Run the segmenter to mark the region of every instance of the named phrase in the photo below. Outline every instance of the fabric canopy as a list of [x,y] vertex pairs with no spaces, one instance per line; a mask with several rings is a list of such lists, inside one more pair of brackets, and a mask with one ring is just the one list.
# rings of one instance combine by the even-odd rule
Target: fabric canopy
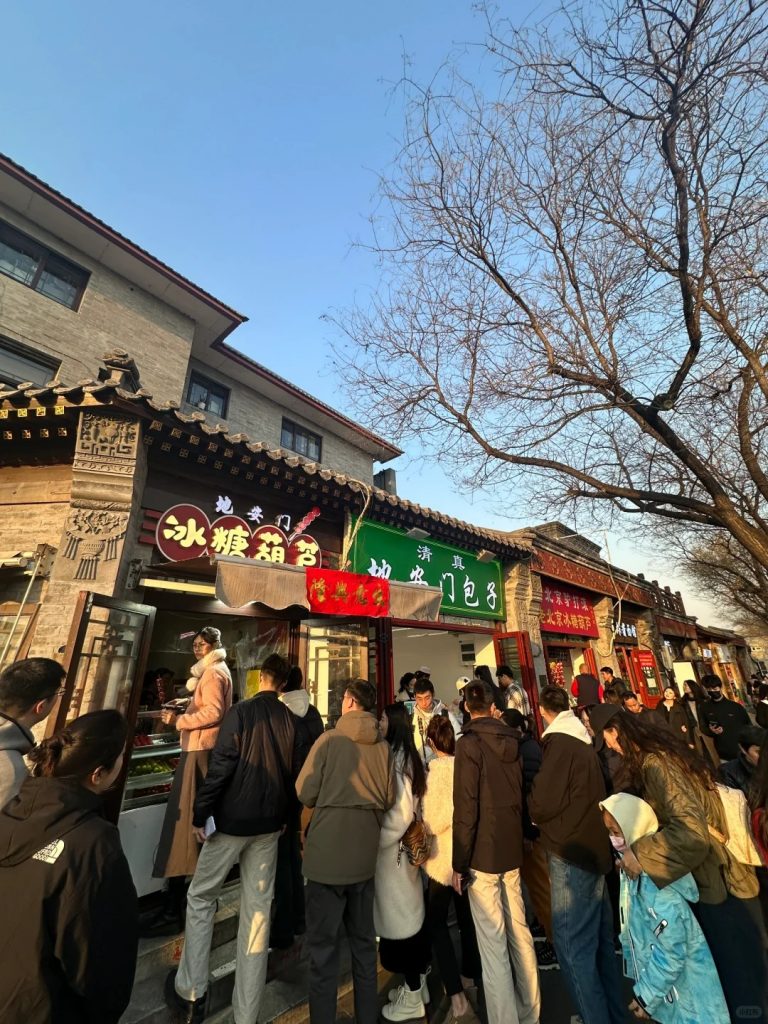
[[[306,589],[305,568],[249,559],[222,557],[216,559],[216,597],[230,608],[238,608],[257,602],[276,611],[297,605],[309,611]],[[442,593],[439,588],[390,581],[390,613],[393,618],[421,621],[438,621]]]

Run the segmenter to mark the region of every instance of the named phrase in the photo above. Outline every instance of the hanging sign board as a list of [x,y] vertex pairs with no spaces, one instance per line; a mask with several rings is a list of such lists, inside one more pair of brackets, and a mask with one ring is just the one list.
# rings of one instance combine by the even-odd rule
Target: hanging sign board
[[[278,525],[265,524],[254,527],[238,515],[228,514],[220,516],[211,523],[205,512],[195,505],[179,504],[168,509],[158,521],[155,533],[156,546],[168,561],[179,562],[210,555],[227,556],[281,564],[320,568],[322,564],[321,550],[317,541],[311,535],[295,530],[289,535]],[[315,518],[312,511],[296,527],[300,530]]]
[[388,580],[347,572],[307,568],[306,573],[307,597],[311,611],[323,614],[374,617],[382,617],[390,614],[390,585]]
[[593,606],[586,595],[559,584],[543,582],[541,608],[540,627],[544,631],[598,638],[599,634]]
[[505,620],[504,594],[501,563],[496,560],[480,563],[474,553],[427,539],[419,540],[409,538],[403,531],[363,520],[350,553],[353,572],[376,578],[436,587],[442,590],[441,613],[485,619]]

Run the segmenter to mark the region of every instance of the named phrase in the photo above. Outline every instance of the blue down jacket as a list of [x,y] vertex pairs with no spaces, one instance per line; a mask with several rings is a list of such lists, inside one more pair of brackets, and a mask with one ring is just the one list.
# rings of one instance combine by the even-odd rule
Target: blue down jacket
[[698,891],[692,875],[688,874],[660,890],[645,872],[635,881],[621,873],[621,936],[625,975],[634,980],[634,992],[643,1002],[650,1017],[661,1024],[728,1024],[730,1019],[718,975],[708,945],[689,905],[698,901]]

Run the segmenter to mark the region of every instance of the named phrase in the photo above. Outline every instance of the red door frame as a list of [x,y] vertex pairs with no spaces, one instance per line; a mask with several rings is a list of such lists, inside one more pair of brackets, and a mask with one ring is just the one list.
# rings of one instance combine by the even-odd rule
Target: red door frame
[[663,692],[665,684],[661,678],[655,653],[649,648],[644,648],[645,652],[651,655],[653,662],[653,668],[659,690],[659,696],[650,695],[646,682],[646,677],[640,662],[640,648],[633,647],[629,649],[631,663],[638,681],[645,706],[654,709],[663,699]]
[[497,667],[505,662],[500,641],[507,639],[512,639],[516,642],[521,674],[521,682],[528,697],[532,712],[536,732],[541,736],[542,728],[538,696],[538,688],[534,665],[529,633],[525,631],[511,631],[502,633],[498,632],[494,633],[494,645]]

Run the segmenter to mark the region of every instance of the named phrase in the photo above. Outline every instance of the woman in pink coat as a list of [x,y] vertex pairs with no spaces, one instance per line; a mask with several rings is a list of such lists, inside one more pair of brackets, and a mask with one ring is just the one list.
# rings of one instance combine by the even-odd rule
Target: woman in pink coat
[[207,772],[209,755],[216,742],[220,725],[232,702],[232,681],[219,629],[206,626],[193,637],[193,652],[197,659],[186,686],[192,696],[184,713],[179,715],[167,710],[163,712],[162,722],[176,728],[180,734],[182,751],[169,798],[153,870],[153,877],[169,879],[166,904],[160,914],[142,932],[145,936],[175,934],[183,930],[186,893],[186,877],[194,873],[200,848],[192,832],[193,805],[197,791]]

